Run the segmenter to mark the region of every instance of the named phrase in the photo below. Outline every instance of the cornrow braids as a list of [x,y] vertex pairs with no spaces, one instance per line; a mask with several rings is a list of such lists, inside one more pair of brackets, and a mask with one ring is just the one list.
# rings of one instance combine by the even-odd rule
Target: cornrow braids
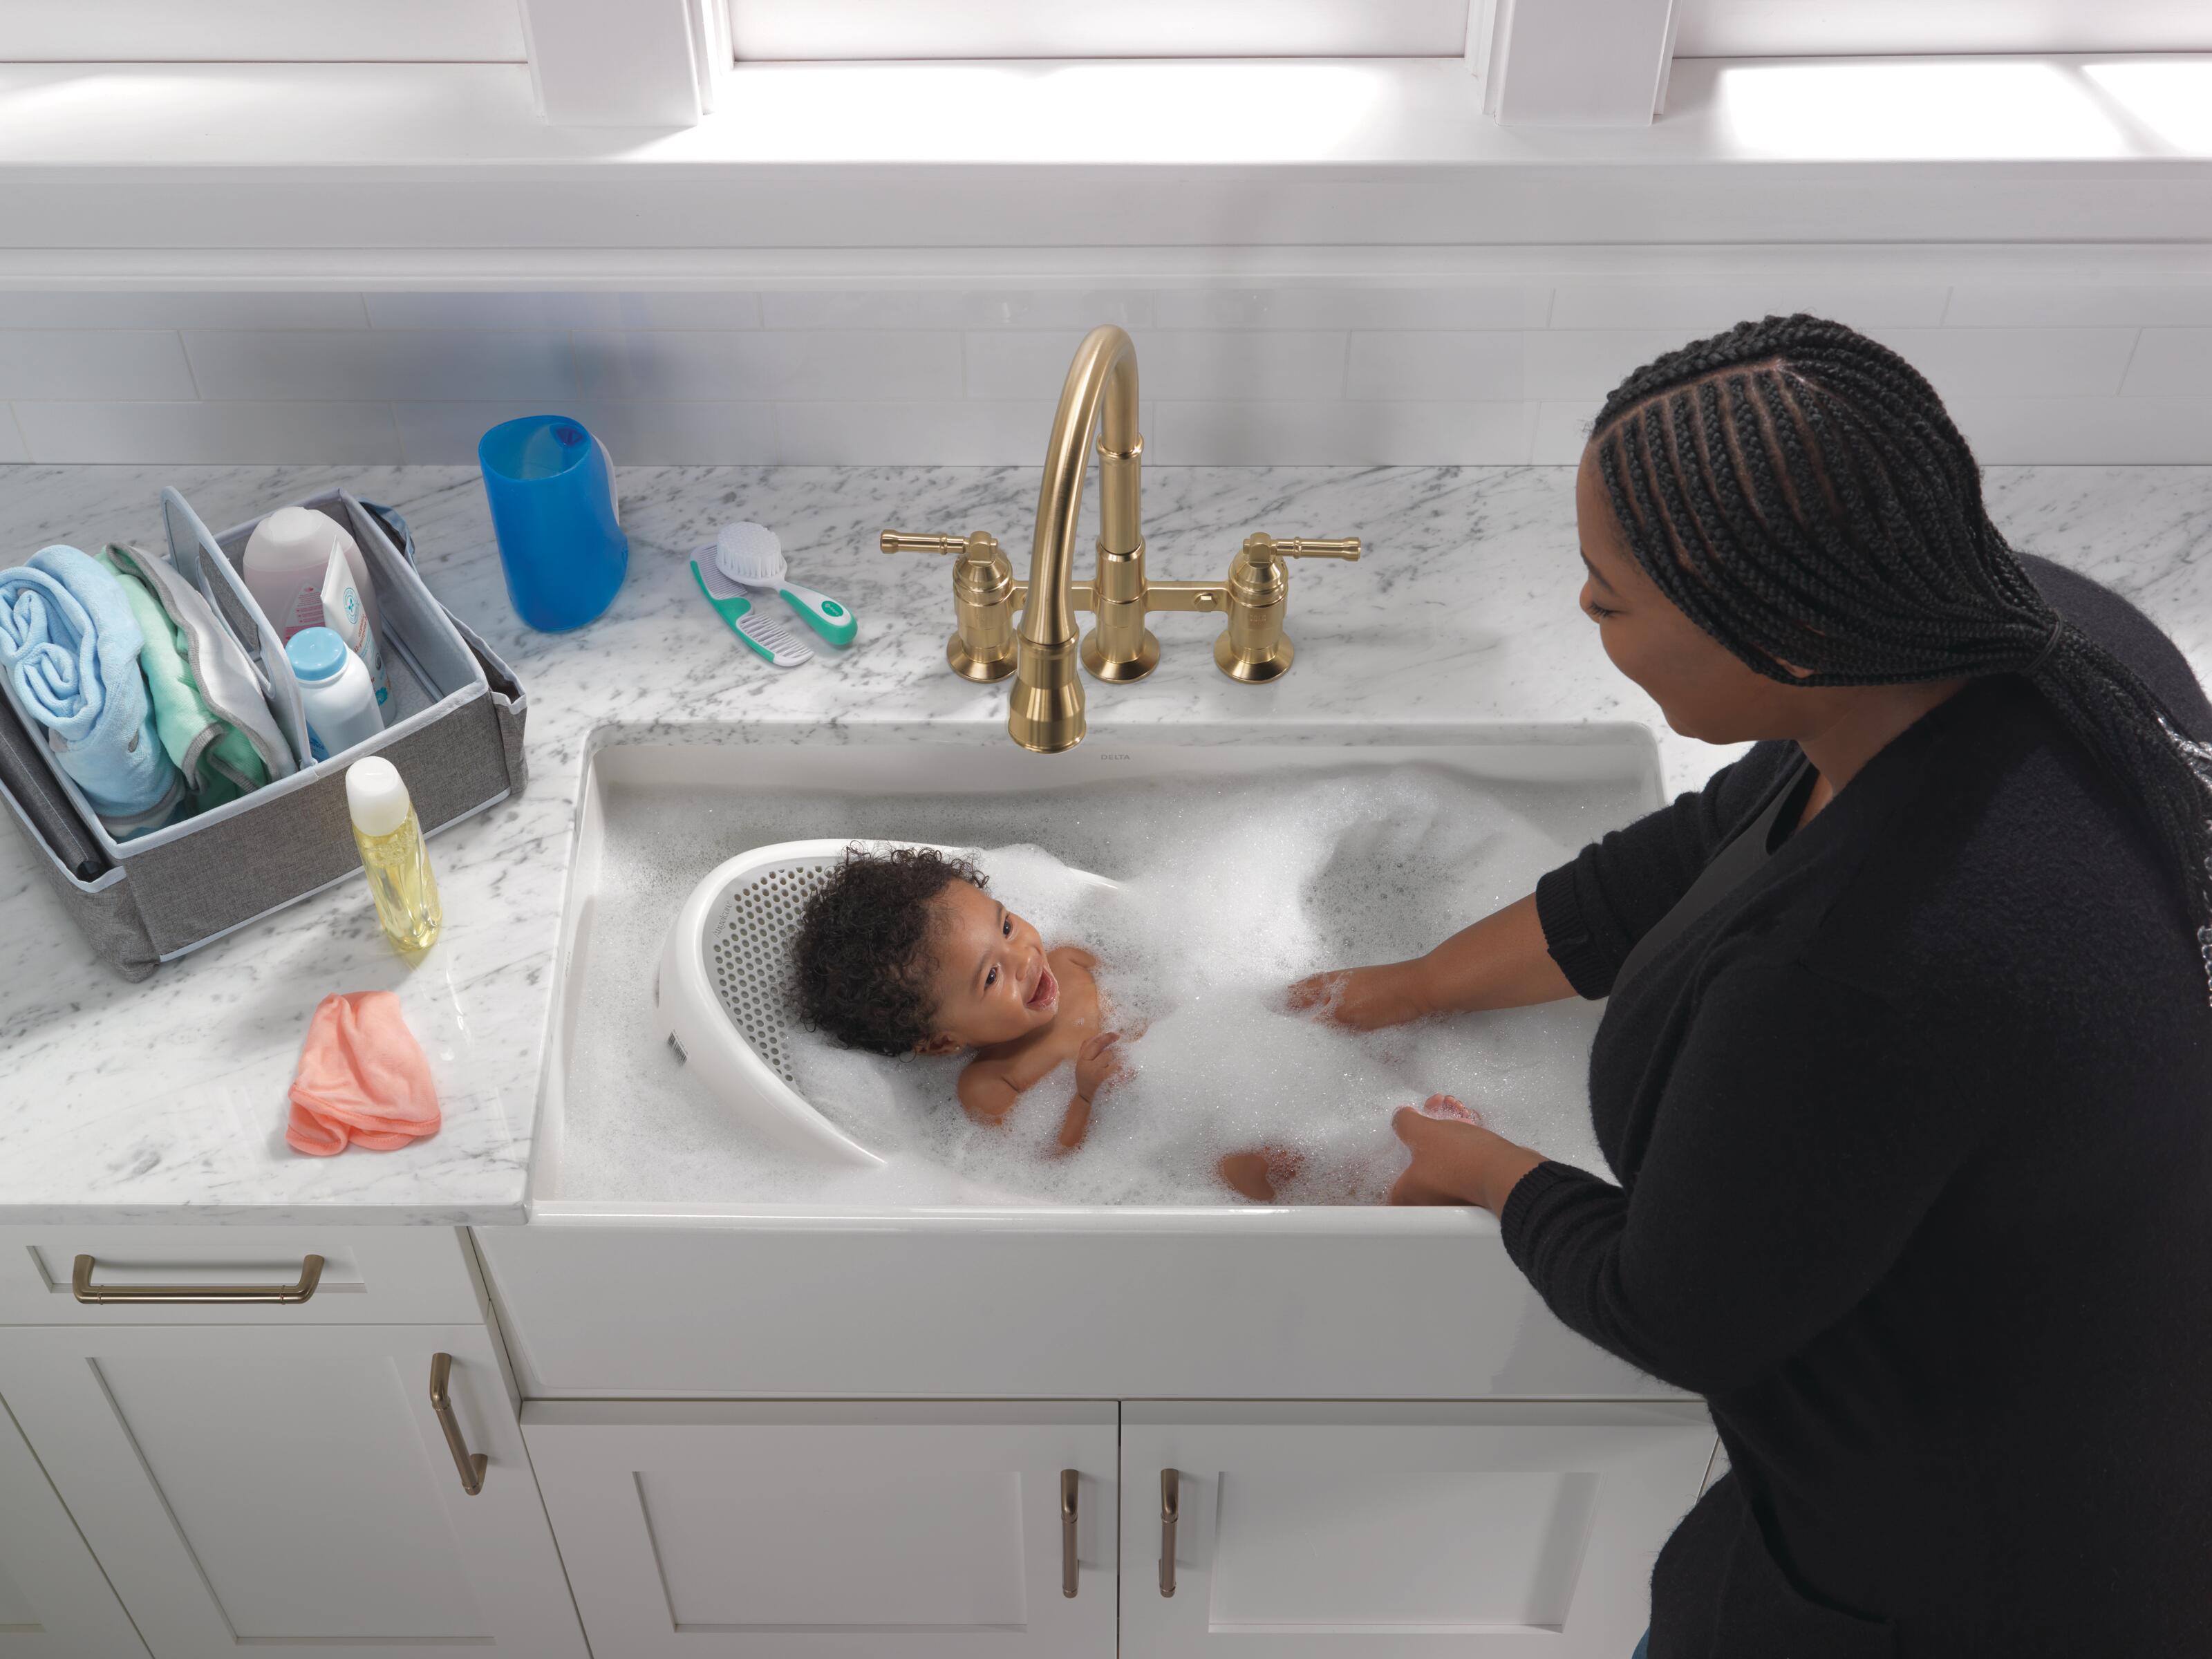
[[1974,456],[1929,383],[1895,353],[1838,323],[1800,314],[1749,322],[1660,357],[1629,375],[1608,397],[1592,427],[1595,459],[1613,510],[1638,562],[1670,602],[1755,672],[1792,685],[1873,685],[2016,672],[2027,677],[2058,718],[2120,783],[2175,865],[2212,994],[2212,746],[2181,733],[2163,701],[2118,659],[2063,619],[2046,603],[1987,514]]

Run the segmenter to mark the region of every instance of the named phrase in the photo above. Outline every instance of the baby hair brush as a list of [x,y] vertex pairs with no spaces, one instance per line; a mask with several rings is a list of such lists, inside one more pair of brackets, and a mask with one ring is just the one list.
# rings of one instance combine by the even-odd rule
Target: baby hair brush
[[777,593],[827,642],[840,648],[850,645],[855,635],[858,623],[848,607],[816,590],[785,580],[787,565],[778,537],[767,527],[750,521],[723,526],[712,549],[700,548],[700,556],[711,553],[713,563],[726,579],[744,587]]

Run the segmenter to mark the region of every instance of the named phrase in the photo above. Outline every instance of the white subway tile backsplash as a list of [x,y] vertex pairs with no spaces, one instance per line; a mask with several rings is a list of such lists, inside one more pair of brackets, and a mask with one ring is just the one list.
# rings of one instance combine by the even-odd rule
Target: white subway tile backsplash
[[1662,280],[1626,279],[1564,283],[1556,288],[1549,322],[1551,327],[1609,329],[1660,327],[1686,331],[1678,345],[1692,337],[1722,332],[1740,322],[1803,312],[1866,330],[1880,325],[1936,325],[1943,319],[1948,289],[1941,283],[1808,283],[1782,279],[1748,283],[1717,276]]
[[0,330],[0,399],[191,399],[199,395],[178,335],[174,331],[55,329]]
[[1522,335],[1522,373],[1518,394],[1540,399],[1587,398],[1595,405],[1631,373],[1658,356],[1687,343],[1680,327],[1644,330],[1550,330]]
[[[1056,404],[1050,398],[1030,401],[973,401],[912,403],[787,403],[773,406],[775,459],[787,464],[817,465],[1036,465],[1042,460]],[[1147,432],[1148,459],[1158,452]]]
[[1525,401],[1383,403],[1330,401],[1266,403],[1168,401],[1160,405],[1158,438],[1147,441],[1147,451],[1189,465],[1298,464],[1351,465],[1516,464],[1528,460],[1537,405]]
[[2212,276],[2164,283],[1963,283],[1954,286],[1944,324],[1961,327],[2022,326],[2071,327],[2137,325],[2212,325]]
[[225,331],[188,331],[184,337],[203,396],[214,399],[344,398],[479,401],[507,398],[561,400],[581,395],[575,354],[567,333],[369,330],[348,332]]
[[[1338,398],[1344,390],[1346,336],[1341,333],[1154,330],[1138,341],[1140,390],[1150,397],[1185,400]],[[1050,331],[972,332],[966,336],[967,394],[973,398],[1013,399],[1055,395],[1085,329],[1073,328]]]
[[40,462],[191,464],[392,464],[401,459],[391,407],[382,402],[17,402],[15,410],[29,459]]
[[759,296],[763,325],[768,328],[1073,329],[1077,336],[1102,323],[1114,323],[1131,330],[1152,327],[1155,321],[1155,296],[1150,293],[1073,289],[982,289],[856,290],[823,289],[763,293]]
[[1290,286],[1255,289],[1186,289],[1161,290],[1156,299],[1157,322],[1165,328],[1306,330],[1486,330],[1545,327],[1553,301],[1549,284],[1480,282],[1447,287]]
[[1036,465],[1067,362],[1086,329],[1107,320],[1130,329],[1139,349],[1148,462],[1158,465],[1573,463],[1603,396],[1638,366],[1743,317],[1798,308],[1835,316],[1891,343],[1929,376],[1992,462],[2209,460],[2205,408],[2212,386],[2212,285],[2146,264],[2124,282],[2083,281],[2077,264],[1953,284],[1941,267],[1911,281],[1876,261],[1803,263],[1809,282],[1775,277],[1771,252],[1733,274],[1651,276],[1407,274],[1384,278],[1025,280],[605,293],[0,294],[0,459],[471,462],[482,430],[515,414],[569,413],[592,427],[625,464]]
[[2118,392],[2138,333],[2132,328],[2069,329],[1871,329],[1865,331],[1899,352],[1934,385],[1947,402],[1954,398],[2100,396]]
[[1403,398],[1467,402],[1517,398],[1522,396],[1524,334],[1515,331],[1464,331],[1363,332],[1351,336],[1345,395],[1350,398],[1382,401]]
[[0,329],[174,329],[191,327],[312,328],[321,329],[362,328],[368,325],[362,295],[350,293],[211,292],[200,293],[56,292],[0,292]]
[[2145,328],[2121,390],[2129,396],[2203,397],[2212,394],[2212,328]]
[[1587,443],[1598,404],[1588,398],[1542,402],[1538,408],[1531,460],[1539,465],[1577,465]]
[[529,331],[533,330],[731,330],[758,327],[760,313],[758,296],[749,292],[723,291],[675,293],[382,293],[366,295],[370,322],[379,329]]
[[641,331],[579,334],[573,338],[586,396],[611,400],[738,401],[958,398],[961,394],[961,336],[949,331],[885,330],[720,332]]
[[2212,396],[2147,397],[1946,398],[1948,409],[1983,463],[1993,465],[2212,465]]
[[[775,461],[770,414],[766,405],[728,403],[644,404],[570,402],[559,411],[580,422],[604,443],[618,465],[759,465]],[[486,430],[506,420],[547,412],[541,406],[521,403],[402,403],[394,406],[403,460],[407,464],[477,465],[477,442]]]

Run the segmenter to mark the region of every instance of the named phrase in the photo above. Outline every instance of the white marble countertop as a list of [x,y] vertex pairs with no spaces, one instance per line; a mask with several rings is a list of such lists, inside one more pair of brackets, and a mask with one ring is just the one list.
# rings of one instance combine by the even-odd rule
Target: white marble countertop
[[[488,1224],[524,1220],[540,1060],[580,760],[599,724],[934,722],[1003,744],[1004,690],[957,681],[942,663],[951,614],[947,562],[878,554],[877,529],[993,530],[1024,565],[1037,481],[1033,469],[630,469],[620,479],[633,562],[625,587],[605,617],[572,635],[526,630],[507,605],[481,486],[471,468],[0,468],[0,563],[18,562],[48,542],[161,541],[157,491],[172,483],[217,527],[336,484],[399,508],[414,529],[428,584],[513,665],[529,692],[527,791],[432,842],[447,921],[440,945],[411,972],[384,945],[363,887],[345,883],[129,985],[94,958],[14,835],[0,835],[0,1221],[180,1221]],[[1290,617],[1299,666],[1274,687],[1234,686],[1211,665],[1212,617],[1157,618],[1164,660],[1141,684],[1091,688],[1093,734],[1233,715],[1309,722],[1634,720],[1657,729],[1668,791],[1694,786],[1732,754],[1666,733],[1654,706],[1610,667],[1578,610],[1570,469],[1152,469],[1146,477],[1146,524],[1154,575],[1218,578],[1247,532],[1366,537],[1365,561],[1297,566]],[[2172,633],[2212,682],[2212,468],[2004,468],[1989,474],[1994,513],[2016,544],[2075,567],[2127,594]],[[328,991],[395,988],[436,1072],[447,1115],[441,1133],[399,1152],[304,1158],[283,1143],[285,1098],[310,1011]],[[787,674],[741,654],[691,587],[684,557],[726,519],[775,526],[798,575],[851,602],[862,623],[857,646]]]

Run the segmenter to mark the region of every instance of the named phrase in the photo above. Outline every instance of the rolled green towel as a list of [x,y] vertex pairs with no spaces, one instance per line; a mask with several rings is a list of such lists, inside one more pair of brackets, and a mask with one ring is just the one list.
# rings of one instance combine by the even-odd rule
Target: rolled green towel
[[116,548],[105,548],[99,557],[116,574],[145,639],[139,659],[150,694],[156,731],[166,751],[183,775],[193,814],[223,804],[269,782],[269,769],[251,736],[213,712],[200,691],[189,655],[189,640],[134,568],[116,558]]

